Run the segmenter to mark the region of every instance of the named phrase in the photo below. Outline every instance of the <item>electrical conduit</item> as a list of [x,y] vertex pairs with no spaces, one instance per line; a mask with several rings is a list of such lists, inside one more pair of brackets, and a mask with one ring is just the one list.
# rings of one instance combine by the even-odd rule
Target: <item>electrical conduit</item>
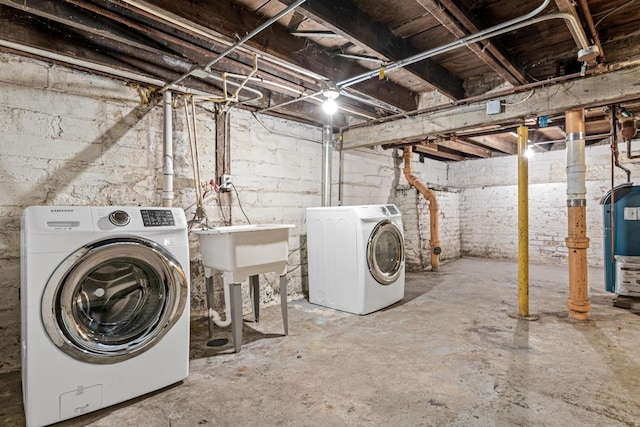
[[430,238],[429,242],[430,246],[431,262],[432,271],[438,271],[440,263],[439,256],[441,252],[439,237],[439,227],[438,223],[439,207],[436,197],[435,192],[429,189],[419,181],[418,177],[413,173],[412,162],[412,147],[405,147],[403,156],[404,160],[404,175],[410,185],[417,189],[429,203],[430,223]]

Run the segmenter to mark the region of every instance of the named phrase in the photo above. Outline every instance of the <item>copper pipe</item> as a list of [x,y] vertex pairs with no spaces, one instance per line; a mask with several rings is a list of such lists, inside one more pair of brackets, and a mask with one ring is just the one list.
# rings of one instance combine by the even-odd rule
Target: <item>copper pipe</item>
[[565,240],[569,255],[569,297],[567,301],[567,306],[569,310],[569,317],[579,320],[587,320],[587,315],[590,309],[590,302],[588,298],[587,265],[586,251],[589,246],[589,240],[586,236],[586,183],[585,174],[586,170],[584,137],[585,133],[584,114],[584,108],[571,110],[566,112],[567,173],[568,236]]
[[430,239],[429,241],[431,257],[431,267],[432,271],[438,271],[440,263],[439,258],[441,251],[439,237],[439,227],[438,223],[439,207],[435,193],[420,182],[417,176],[413,174],[412,161],[412,147],[405,147],[403,152],[404,166],[404,174],[409,184],[417,189],[429,203],[430,223]]

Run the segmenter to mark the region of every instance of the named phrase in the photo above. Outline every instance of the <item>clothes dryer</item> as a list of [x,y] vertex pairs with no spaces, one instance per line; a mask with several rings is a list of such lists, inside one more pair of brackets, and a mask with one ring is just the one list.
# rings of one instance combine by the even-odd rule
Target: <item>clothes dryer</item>
[[71,418],[151,392],[184,379],[188,373],[189,351],[189,254],[186,219],[182,209],[166,208],[37,206],[26,208],[22,217],[21,250],[22,382],[25,414],[28,426],[41,426]]
[[404,295],[405,273],[403,232],[401,214],[395,205],[363,205],[361,206],[346,206],[307,208],[306,215],[309,280],[309,298],[312,303],[356,314],[367,314],[388,306],[402,299]]

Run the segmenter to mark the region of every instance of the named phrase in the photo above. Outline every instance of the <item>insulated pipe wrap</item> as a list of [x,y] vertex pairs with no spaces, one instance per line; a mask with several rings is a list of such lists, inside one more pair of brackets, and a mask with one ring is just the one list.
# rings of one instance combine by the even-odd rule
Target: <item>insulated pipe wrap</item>
[[585,148],[585,136],[583,132],[576,132],[567,134],[566,140],[567,160],[567,187],[568,203],[573,203],[569,206],[575,206],[575,200],[586,200],[586,171]]

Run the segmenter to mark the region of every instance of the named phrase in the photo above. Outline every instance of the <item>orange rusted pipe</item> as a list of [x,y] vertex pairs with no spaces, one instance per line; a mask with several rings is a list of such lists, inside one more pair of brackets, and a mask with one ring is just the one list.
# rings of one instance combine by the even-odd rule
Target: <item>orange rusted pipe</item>
[[579,320],[587,320],[587,316],[590,309],[590,302],[588,298],[587,263],[586,251],[589,245],[589,240],[586,236],[586,194],[585,132],[584,109],[575,109],[566,112],[567,174],[568,236],[565,241],[569,252],[569,297],[567,301],[569,312],[569,317]]
[[439,271],[439,256],[441,252],[439,237],[439,227],[438,223],[439,207],[435,193],[419,181],[418,177],[413,174],[412,161],[412,147],[405,147],[403,155],[404,161],[404,174],[409,184],[417,189],[429,203],[430,223],[430,238],[429,242],[430,246],[431,262],[432,271]]

